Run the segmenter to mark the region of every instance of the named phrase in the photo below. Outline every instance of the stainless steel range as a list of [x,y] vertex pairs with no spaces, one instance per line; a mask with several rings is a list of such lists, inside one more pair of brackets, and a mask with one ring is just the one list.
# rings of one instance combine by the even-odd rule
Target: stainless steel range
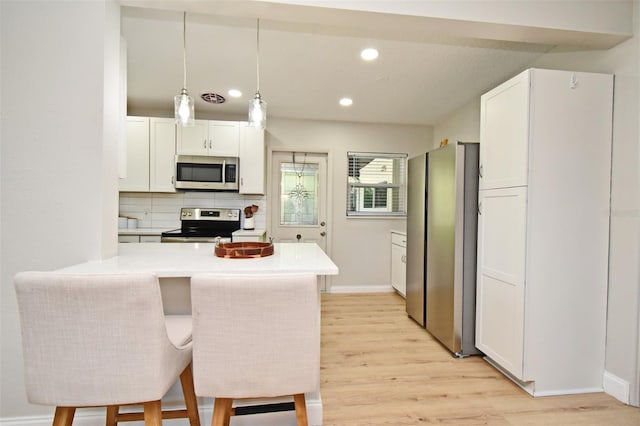
[[182,208],[180,217],[181,221],[181,228],[161,233],[161,242],[189,242],[216,242],[221,240],[226,241],[231,241],[232,233],[240,228],[240,209],[213,208]]

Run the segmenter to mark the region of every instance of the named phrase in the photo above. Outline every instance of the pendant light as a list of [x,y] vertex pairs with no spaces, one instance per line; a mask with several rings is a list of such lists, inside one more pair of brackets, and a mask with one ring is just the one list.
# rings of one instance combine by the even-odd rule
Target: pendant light
[[259,89],[259,36],[260,20],[257,18],[257,40],[256,44],[257,48],[256,66],[257,82],[257,90],[255,96],[249,103],[248,118],[248,122],[250,126],[264,128],[266,127],[267,109],[267,104],[262,100]]
[[193,97],[189,96],[186,86],[186,11],[183,15],[183,87],[180,94],[174,97],[175,123],[184,126],[192,126],[195,124],[194,103]]

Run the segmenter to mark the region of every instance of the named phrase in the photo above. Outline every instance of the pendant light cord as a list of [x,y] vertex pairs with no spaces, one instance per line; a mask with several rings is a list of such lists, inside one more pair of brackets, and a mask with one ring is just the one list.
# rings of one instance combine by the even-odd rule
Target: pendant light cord
[[186,59],[186,12],[187,11],[183,12],[183,88],[186,89],[186,82],[187,78],[186,76],[187,72]]
[[257,82],[257,93],[259,93],[259,66],[260,46],[259,34],[260,30],[260,20],[258,17],[257,22],[256,45],[257,47],[256,70],[257,76],[256,80]]

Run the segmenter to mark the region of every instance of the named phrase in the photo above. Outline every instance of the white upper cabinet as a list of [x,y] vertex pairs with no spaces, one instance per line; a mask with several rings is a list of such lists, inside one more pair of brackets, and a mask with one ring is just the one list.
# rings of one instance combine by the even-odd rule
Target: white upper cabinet
[[119,192],[175,192],[174,182],[175,170],[175,147],[176,127],[173,119],[159,118],[137,117],[127,117],[127,176],[119,180]]
[[150,165],[149,180],[149,191],[154,192],[175,192],[175,158],[176,148],[175,144],[176,136],[176,127],[174,118],[150,118],[150,138],[149,161]]
[[149,136],[150,132],[149,125],[149,118],[145,117],[133,117],[127,117],[126,142],[126,177],[119,179],[119,191],[149,191]]
[[240,177],[239,186],[239,192],[243,194],[264,194],[265,190],[265,152],[264,129],[249,126],[245,123],[241,123],[240,130],[240,151],[239,155],[240,159],[239,172]]
[[481,97],[481,124],[480,167],[479,189],[487,189],[527,185],[528,144],[529,122],[529,92],[530,82],[529,73],[523,73]]
[[180,155],[202,155],[228,157],[239,157],[240,122],[230,121],[195,120],[195,125],[190,127],[177,126],[177,153]]
[[177,126],[177,153],[180,155],[208,155],[209,150],[208,129],[208,121],[202,120],[195,120],[194,126],[182,127],[184,126]]

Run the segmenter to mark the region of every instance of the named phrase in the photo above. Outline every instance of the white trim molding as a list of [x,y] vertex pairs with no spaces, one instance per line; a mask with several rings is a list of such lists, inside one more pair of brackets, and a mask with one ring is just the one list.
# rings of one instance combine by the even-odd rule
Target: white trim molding
[[340,285],[336,286],[331,286],[327,291],[327,293],[338,294],[363,293],[382,293],[395,292],[394,288],[390,285]]
[[630,404],[630,383],[607,371],[605,371],[603,377],[603,383],[604,391],[608,394],[614,397],[622,402],[626,404]]

